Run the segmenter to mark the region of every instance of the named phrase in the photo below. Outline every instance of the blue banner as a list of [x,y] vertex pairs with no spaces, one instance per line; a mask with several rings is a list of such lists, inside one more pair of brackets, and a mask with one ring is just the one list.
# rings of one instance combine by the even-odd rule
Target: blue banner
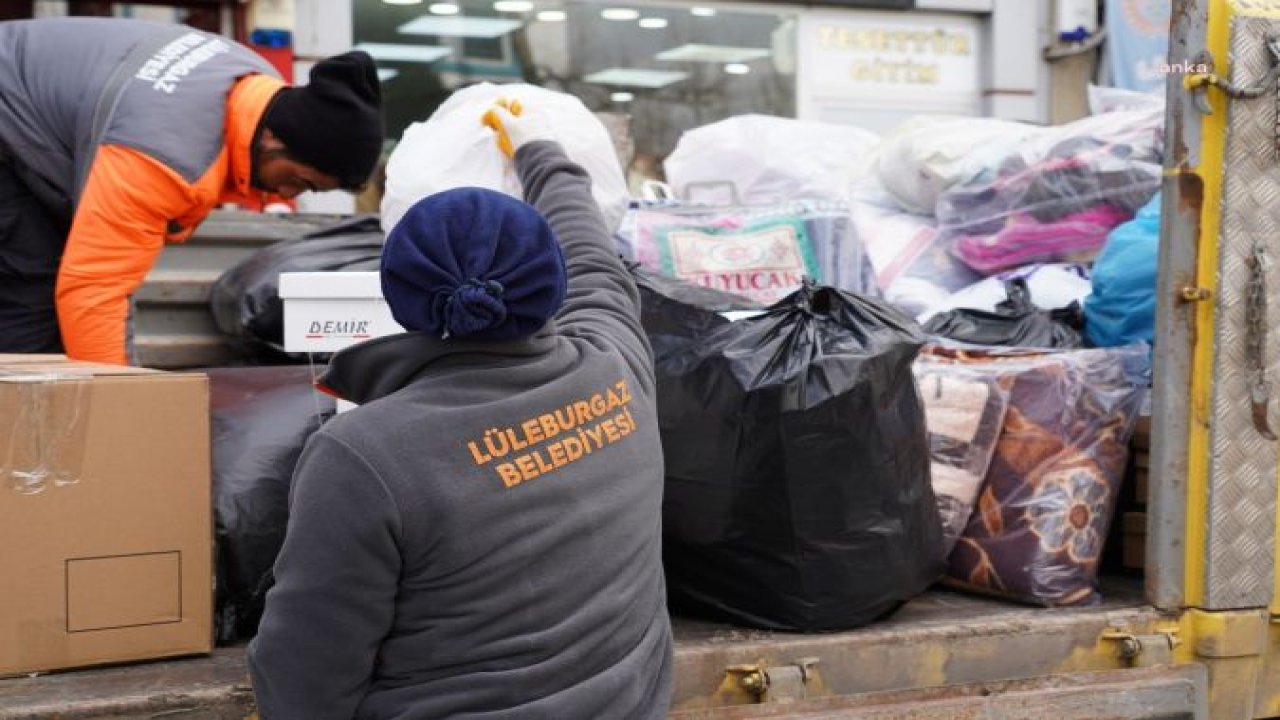
[[1172,0],[1106,0],[1105,9],[1109,66],[1113,86],[1143,92],[1147,92],[1163,87],[1170,70],[1170,60],[1168,56],[1168,40]]

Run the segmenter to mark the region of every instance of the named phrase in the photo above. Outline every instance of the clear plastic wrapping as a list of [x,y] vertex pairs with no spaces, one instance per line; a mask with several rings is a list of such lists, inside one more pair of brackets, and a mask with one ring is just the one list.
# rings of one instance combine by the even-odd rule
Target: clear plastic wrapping
[[927,347],[917,362],[924,371],[941,366],[958,366],[1009,388],[1009,404],[999,439],[975,509],[948,560],[946,583],[1023,602],[1049,606],[1085,603],[1095,598],[1098,563],[1114,512],[1128,457],[1128,444],[1147,389],[1141,378],[1148,368],[1148,347],[1137,345],[1122,348],[1055,352],[1008,351],[996,349]]
[[34,368],[30,371],[15,369],[0,370],[0,406],[4,420],[0,422],[0,437],[5,439],[0,449],[0,477],[9,491],[24,495],[39,494],[55,486],[71,485],[81,481],[88,412],[90,375],[63,373]]
[[847,291],[879,297],[872,265],[852,229],[847,202],[799,200],[778,205],[713,207],[636,205],[625,216],[617,236],[622,253],[644,266],[691,283],[770,304],[799,289],[806,277]]
[[929,308],[942,306],[951,295],[982,278],[951,254],[949,245],[940,236],[933,218],[906,212],[874,202],[857,199],[850,206],[854,233],[864,248],[875,270],[878,285],[887,301],[915,316]]
[[1019,144],[1047,131],[1040,126],[991,118],[939,115],[920,115],[908,119],[884,137],[876,152],[875,169],[879,181],[901,207],[915,213],[933,216],[939,196],[951,188],[999,164],[1001,158]]
[[929,441],[931,480],[942,521],[944,552],[949,554],[967,525],[981,489],[999,439],[1008,405],[1009,391],[1002,383],[979,370],[930,362],[913,366],[924,408]]
[[935,206],[940,231],[953,245],[953,251],[969,266],[985,275],[1036,262],[1090,262],[1113,227],[1131,218],[1158,190],[1161,179],[1162,114],[1154,110],[1104,113],[1061,126],[1021,144],[993,168],[943,192]]

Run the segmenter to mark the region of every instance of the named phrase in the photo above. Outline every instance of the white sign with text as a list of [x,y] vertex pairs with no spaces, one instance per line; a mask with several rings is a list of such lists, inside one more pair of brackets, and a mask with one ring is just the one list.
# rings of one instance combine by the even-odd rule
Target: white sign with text
[[870,12],[861,13],[813,12],[802,15],[798,27],[798,113],[799,119],[856,124],[882,133],[910,115],[921,113],[979,114],[981,110],[981,22],[975,17],[962,15]]

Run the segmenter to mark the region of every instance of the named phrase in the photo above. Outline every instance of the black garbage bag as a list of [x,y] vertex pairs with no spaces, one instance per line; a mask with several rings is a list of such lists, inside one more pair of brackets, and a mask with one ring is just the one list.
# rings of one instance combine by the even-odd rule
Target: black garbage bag
[[273,581],[272,568],[283,542],[288,514],[288,497],[294,466],[307,439],[334,411],[334,400],[312,389],[312,367],[276,366],[270,367],[216,368],[203,371],[210,377],[211,396],[212,475],[216,544],[216,635],[219,645],[254,636],[261,616],[266,593]]
[[263,362],[305,362],[305,355],[284,353],[283,305],[278,295],[279,274],[284,272],[357,271],[378,271],[384,236],[377,216],[359,216],[296,238],[275,243],[261,250],[224,272],[211,289],[211,310],[220,332],[237,340],[256,359]]
[[1004,282],[1007,299],[998,304],[994,312],[977,309],[959,308],[935,315],[923,327],[929,334],[976,345],[1016,347],[1055,348],[1083,348],[1084,313],[1078,302],[1072,302],[1068,307],[1044,311],[1033,304],[1025,278],[1014,278]]
[[764,629],[807,631],[851,629],[889,613],[937,579],[944,569],[941,525],[929,473],[929,449],[924,416],[911,365],[926,339],[914,321],[885,303],[830,288],[807,285],[758,316],[716,326],[697,341],[657,362],[658,410],[665,457],[664,558],[672,609]]
[[697,285],[652,271],[637,263],[627,263],[637,285],[641,296],[642,324],[657,358],[662,358],[682,349],[714,328],[731,322],[723,313],[761,311],[766,307],[748,298]]

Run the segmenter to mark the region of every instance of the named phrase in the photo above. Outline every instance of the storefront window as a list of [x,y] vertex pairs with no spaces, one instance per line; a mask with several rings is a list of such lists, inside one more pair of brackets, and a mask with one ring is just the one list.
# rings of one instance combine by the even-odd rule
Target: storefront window
[[572,93],[594,111],[627,116],[635,153],[632,174],[660,178],[660,164],[686,130],[735,115],[757,113],[791,117],[795,116],[794,16],[703,7],[516,0],[430,0],[414,5],[389,4],[386,0],[354,0],[354,44],[377,58],[383,79],[388,136],[398,138],[409,124],[426,118],[456,89],[479,82],[524,82]]

